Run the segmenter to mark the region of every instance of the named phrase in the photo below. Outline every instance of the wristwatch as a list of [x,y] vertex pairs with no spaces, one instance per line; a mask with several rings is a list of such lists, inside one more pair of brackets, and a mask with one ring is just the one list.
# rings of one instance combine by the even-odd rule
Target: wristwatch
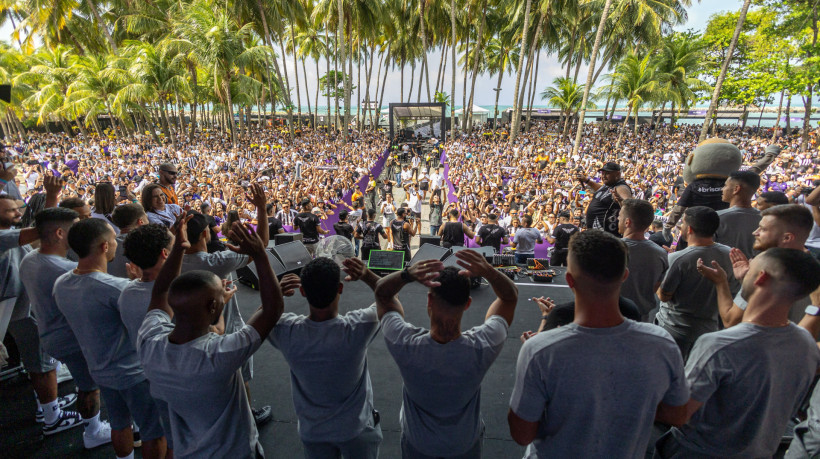
[[403,281],[407,283],[412,283],[414,280],[409,272],[410,271],[406,268],[401,271],[400,276]]
[[816,305],[810,305],[806,307],[805,311],[804,311],[806,315],[815,316],[820,316],[820,308]]

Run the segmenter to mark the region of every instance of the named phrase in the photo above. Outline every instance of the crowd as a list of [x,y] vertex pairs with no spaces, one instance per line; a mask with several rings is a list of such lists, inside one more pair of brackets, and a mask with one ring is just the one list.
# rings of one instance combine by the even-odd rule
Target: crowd
[[[514,253],[519,264],[534,256],[538,245],[552,245],[551,264],[562,264],[575,301],[557,306],[548,298],[533,298],[543,314],[536,331],[523,333],[507,419],[513,440],[527,447],[526,457],[638,457],[654,451],[660,457],[767,457],[774,454],[789,421],[805,405],[809,418],[797,427],[788,458],[818,454],[820,391],[806,401],[820,364],[820,299],[818,154],[798,154],[797,140],[783,135],[763,172],[743,167],[723,182],[717,206],[687,206],[673,232],[661,231],[686,188],[681,177],[682,159],[695,147],[695,131],[642,128],[618,146],[617,134],[589,124],[579,155],[571,156],[571,142],[553,135],[555,125],[540,123],[513,143],[479,131],[418,152],[392,149],[383,174],[370,174],[388,144],[380,134],[355,135],[349,144],[307,130],[291,141],[282,133],[234,149],[222,134],[207,134],[173,151],[146,140],[128,145],[47,134],[9,146],[0,176],[0,244],[3,279],[0,325],[7,323],[36,392],[45,435],[81,426],[86,449],[111,442],[118,457],[132,457],[138,428],[145,457],[262,457],[256,425],[270,418],[270,407],[251,408],[248,383],[253,377],[253,355],[266,340],[282,353],[291,370],[292,396],[306,457],[377,457],[382,434],[367,363],[367,349],[380,331],[402,377],[401,448],[403,457],[481,457],[484,428],[481,412],[481,382],[504,346],[519,298],[517,286],[475,251],[457,251],[458,269],[427,259],[380,279],[366,267],[367,252],[384,246],[407,253],[424,219],[444,246],[478,245]],[[347,258],[341,268],[331,259],[316,258],[300,271],[277,280],[264,252],[272,236],[287,229],[299,231],[309,252],[330,229],[361,245],[361,258]],[[239,309],[230,273],[253,263],[258,274],[261,308],[245,321]],[[495,294],[482,325],[462,331],[462,315],[471,304],[470,277],[484,277]],[[428,325],[408,323],[398,293],[414,281],[427,287]],[[773,150],[766,132],[730,133],[749,166]],[[338,315],[344,282],[362,281],[373,290],[372,306]],[[57,397],[56,361],[68,366],[78,390],[77,396]],[[307,298],[308,314],[284,313],[284,298],[299,293]],[[100,402],[105,404],[109,420],[100,420]],[[402,187],[401,202],[394,202],[393,190]]]

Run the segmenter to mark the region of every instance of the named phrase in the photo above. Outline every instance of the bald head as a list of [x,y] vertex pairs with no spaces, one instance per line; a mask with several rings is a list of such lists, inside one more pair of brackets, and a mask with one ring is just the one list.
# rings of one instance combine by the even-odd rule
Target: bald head
[[184,273],[175,279],[171,284],[168,297],[168,303],[174,311],[177,322],[186,322],[190,325],[200,323],[216,323],[224,306],[224,301],[222,293],[222,283],[219,277],[208,271],[197,270]]

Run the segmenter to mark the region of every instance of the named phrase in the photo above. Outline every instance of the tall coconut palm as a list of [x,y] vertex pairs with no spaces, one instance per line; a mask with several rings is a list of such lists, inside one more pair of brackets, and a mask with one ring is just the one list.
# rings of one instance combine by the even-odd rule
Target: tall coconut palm
[[80,57],[74,62],[75,77],[69,86],[66,95],[66,101],[70,103],[76,103],[79,109],[89,116],[94,117],[101,113],[107,114],[112,124],[112,128],[120,130],[120,135],[124,136],[128,128],[123,125],[131,121],[121,118],[118,123],[112,106],[117,93],[128,81],[129,77],[127,67],[128,63],[125,59],[112,55],[94,55]]
[[36,89],[23,101],[23,105],[37,113],[37,123],[48,126],[49,120],[59,120],[62,116],[65,97],[69,86],[75,77],[73,65],[77,57],[71,49],[63,45],[57,45],[53,47],[45,47],[38,53],[31,58],[32,66],[26,71],[16,76],[14,80],[14,85],[29,85]]
[[699,72],[702,64],[704,44],[695,37],[685,34],[673,34],[665,39],[660,54],[656,68],[656,74],[663,97],[659,120],[667,102],[671,102],[673,115],[670,123],[674,125],[676,111],[687,109],[698,97],[698,92],[707,91],[711,89],[710,85],[695,77]]
[[[526,0],[526,4],[524,13],[523,26],[521,32],[521,52],[520,50],[521,59],[519,59],[513,97],[514,104],[513,109],[512,127],[509,134],[510,143],[514,141],[520,126],[520,119],[521,107],[519,101],[519,92],[521,89],[521,81],[524,70],[523,65],[527,51],[530,14],[532,4],[532,0]],[[611,2],[611,0],[606,1]]]
[[731,40],[723,63],[714,87],[711,98],[709,107],[706,114],[701,130],[699,141],[705,140],[708,134],[709,126],[717,106],[721,90],[724,80],[741,32],[744,24],[751,0],[745,0],[740,11],[736,27]]
[[502,80],[505,72],[511,74],[513,69],[518,66],[520,56],[512,34],[506,34],[501,37],[495,37],[490,39],[485,47],[485,70],[491,74],[498,74],[497,84],[495,90],[496,94],[493,115],[493,132],[497,129],[498,109],[498,104]]
[[629,117],[635,112],[635,130],[637,134],[638,110],[643,104],[655,97],[658,86],[658,81],[655,77],[655,70],[650,61],[651,55],[649,54],[642,58],[631,52],[619,63],[613,76],[614,88],[619,97],[627,101],[628,105],[628,110],[615,147],[619,148],[621,140],[628,125]]
[[[541,99],[547,101],[552,105],[560,109],[564,120],[564,126],[562,131],[562,135],[567,135],[570,124],[570,120],[580,107],[583,97],[584,89],[584,85],[580,85],[568,78],[564,77],[558,77],[553,80],[553,86],[547,87],[541,94]],[[588,100],[586,109],[594,107],[592,100]]]

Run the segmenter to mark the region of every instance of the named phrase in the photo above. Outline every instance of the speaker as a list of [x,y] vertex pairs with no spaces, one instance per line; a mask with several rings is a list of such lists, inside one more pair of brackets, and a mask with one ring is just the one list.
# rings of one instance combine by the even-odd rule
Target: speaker
[[450,249],[452,249],[454,253],[463,250],[467,249],[472,250],[479,253],[483,255],[488,262],[492,263],[492,258],[495,253],[494,248],[490,246],[484,247],[471,248],[464,246],[454,246]]
[[412,258],[408,265],[412,265],[419,261],[434,259],[444,261],[452,252],[450,249],[430,244],[423,244]]
[[274,235],[274,246],[278,246],[278,245],[287,243],[295,241],[302,241],[303,237],[301,232],[293,232],[291,233],[282,233]]
[[430,245],[440,246],[440,236],[422,235],[420,235],[420,246],[426,244],[432,244]]
[[273,248],[269,250],[281,263],[284,267],[286,273],[297,273],[313,259],[307,249],[301,241],[295,241],[282,244],[278,244]]
[[[237,281],[258,291],[259,285],[258,274],[255,262],[251,262],[247,266],[236,270],[237,277]],[[287,272],[284,266],[274,254],[270,252],[266,252],[267,257],[276,277],[280,279]]]
[[11,85],[0,85],[0,100],[10,103],[11,101]]

